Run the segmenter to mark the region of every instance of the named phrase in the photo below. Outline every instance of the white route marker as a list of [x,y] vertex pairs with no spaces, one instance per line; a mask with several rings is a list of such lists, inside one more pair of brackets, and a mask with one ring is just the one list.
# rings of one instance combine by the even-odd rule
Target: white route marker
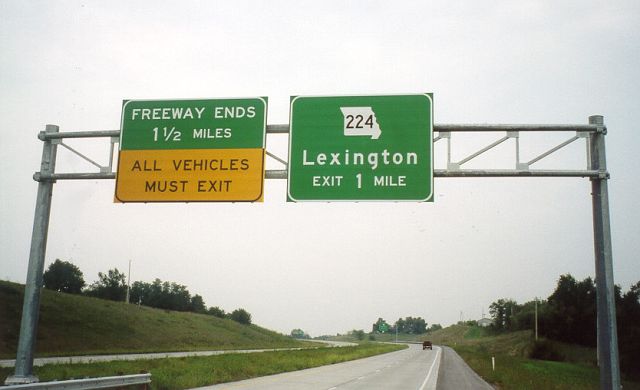
[[375,114],[371,107],[340,107],[344,118],[344,136],[369,136],[373,139],[378,139],[382,132],[377,122]]

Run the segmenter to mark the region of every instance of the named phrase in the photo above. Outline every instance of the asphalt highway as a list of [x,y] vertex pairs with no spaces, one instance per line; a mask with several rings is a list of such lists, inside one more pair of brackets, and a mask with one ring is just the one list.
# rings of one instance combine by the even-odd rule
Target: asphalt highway
[[[410,344],[408,349],[404,350],[343,363],[229,383],[198,388],[198,390],[218,390],[222,389],[245,390],[365,390],[466,390],[487,389],[494,389],[468,367],[456,352],[447,347],[434,346],[432,350],[422,350],[422,345]],[[81,363],[102,361],[149,359],[171,357],[214,355],[225,353],[242,353],[263,352],[268,350],[237,350],[233,351],[210,351],[167,353],[46,358],[36,359],[35,365],[62,363]],[[0,361],[1,367],[13,367],[15,360]],[[352,343],[330,342],[332,346],[344,346]]]
[[353,361],[253,379],[199,388],[199,390],[219,390],[223,389],[244,390],[309,390],[313,389],[324,390],[392,390],[396,389],[435,390],[439,368],[440,356],[442,351],[440,347],[434,346],[432,350],[422,350],[421,345],[410,345],[408,349],[391,353]]

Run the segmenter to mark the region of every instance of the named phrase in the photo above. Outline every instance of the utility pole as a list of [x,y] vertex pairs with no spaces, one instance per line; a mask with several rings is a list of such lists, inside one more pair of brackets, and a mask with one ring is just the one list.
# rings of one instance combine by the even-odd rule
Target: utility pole
[[538,338],[538,299],[536,296],[535,301],[535,339],[537,342]]
[[131,264],[131,260],[129,260],[128,278],[127,283],[127,284],[126,303],[129,304],[130,300],[130,282]]

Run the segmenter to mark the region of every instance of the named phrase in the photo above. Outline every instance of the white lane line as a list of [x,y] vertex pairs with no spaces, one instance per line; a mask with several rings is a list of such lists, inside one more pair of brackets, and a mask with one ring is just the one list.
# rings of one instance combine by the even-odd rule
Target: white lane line
[[338,388],[336,387],[332,387],[327,390],[335,390]]
[[362,377],[357,378],[357,380],[361,380],[365,379],[365,376],[360,376]]
[[438,361],[439,355],[441,351],[441,347],[437,347],[438,349],[436,353],[436,355],[424,381],[418,390],[424,390],[429,380],[432,373],[434,367]]

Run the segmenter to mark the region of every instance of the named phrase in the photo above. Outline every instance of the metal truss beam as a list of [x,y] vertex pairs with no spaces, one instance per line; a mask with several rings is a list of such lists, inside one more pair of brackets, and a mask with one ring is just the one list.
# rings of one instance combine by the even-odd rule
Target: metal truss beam
[[[447,169],[434,169],[434,177],[452,178],[457,177],[572,177],[609,178],[607,171],[591,169],[577,170],[532,170],[530,166],[580,138],[588,139],[589,134],[606,133],[606,127],[591,124],[581,125],[518,125],[456,124],[436,124],[433,131],[438,134],[433,141],[447,140]],[[55,144],[60,144],[99,168],[101,172],[63,173],[47,173],[39,172],[34,174],[34,180],[39,181],[116,179],[113,167],[114,144],[119,142],[120,130],[105,130],[103,131],[86,131],[53,133],[41,132],[38,138],[44,141],[51,141]],[[576,132],[575,136],[525,163],[519,161],[520,151],[519,132]],[[516,139],[516,160],[513,165],[516,169],[461,169],[462,165],[503,143],[511,139]],[[451,133],[487,133],[489,132],[506,132],[505,136],[463,159],[457,162],[451,162]],[[109,166],[102,166],[60,141],[66,138],[101,138],[111,138],[111,148],[109,154]],[[289,134],[290,128],[288,124],[267,125],[266,134]],[[266,170],[265,179],[287,179],[287,170]],[[287,167],[287,161],[267,151],[266,155]]]

